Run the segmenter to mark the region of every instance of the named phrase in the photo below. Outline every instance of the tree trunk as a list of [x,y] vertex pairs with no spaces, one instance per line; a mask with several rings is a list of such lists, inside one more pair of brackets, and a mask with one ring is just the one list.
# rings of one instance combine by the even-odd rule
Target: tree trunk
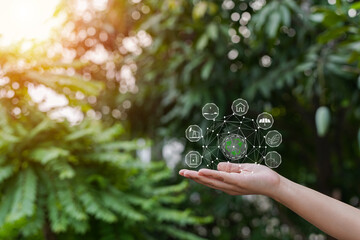
[[44,239],[47,240],[57,240],[57,238],[55,234],[51,229],[49,220],[46,216],[45,222],[43,226],[43,231]]
[[332,170],[330,158],[330,151],[328,142],[326,137],[317,137],[316,141],[317,159],[318,183],[317,181],[318,186],[317,187],[319,191],[327,195],[331,195],[331,188]]

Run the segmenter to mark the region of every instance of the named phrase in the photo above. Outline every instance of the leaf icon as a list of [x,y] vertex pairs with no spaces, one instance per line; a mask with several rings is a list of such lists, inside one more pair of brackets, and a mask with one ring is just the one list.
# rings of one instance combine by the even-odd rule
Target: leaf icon
[[269,145],[276,145],[280,140],[280,135],[278,134],[276,134],[270,138],[267,139]]

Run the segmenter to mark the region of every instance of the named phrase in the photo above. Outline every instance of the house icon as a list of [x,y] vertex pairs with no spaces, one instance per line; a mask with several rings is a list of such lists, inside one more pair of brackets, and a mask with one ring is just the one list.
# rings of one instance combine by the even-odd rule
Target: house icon
[[235,106],[236,110],[236,112],[245,112],[246,108],[246,106],[242,103],[241,102],[239,103]]

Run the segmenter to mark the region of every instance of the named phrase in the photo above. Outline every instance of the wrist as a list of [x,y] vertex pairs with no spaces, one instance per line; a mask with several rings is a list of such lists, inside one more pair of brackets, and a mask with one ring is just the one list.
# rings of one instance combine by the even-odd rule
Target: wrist
[[288,195],[290,190],[292,189],[291,185],[294,184],[293,182],[286,178],[280,175],[279,174],[279,179],[278,184],[276,184],[270,194],[268,194],[268,196],[278,202],[283,203],[284,203],[284,200],[286,200],[286,196]]

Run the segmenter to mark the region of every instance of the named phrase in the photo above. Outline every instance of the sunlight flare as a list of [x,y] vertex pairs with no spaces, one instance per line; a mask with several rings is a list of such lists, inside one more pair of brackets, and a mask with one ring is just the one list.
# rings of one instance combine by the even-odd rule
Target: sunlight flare
[[21,40],[29,40],[42,41],[48,39],[50,36],[51,30],[56,26],[60,24],[60,18],[56,18],[52,17],[56,8],[59,3],[59,0],[14,0],[10,1],[6,0],[0,0],[0,46],[7,46],[12,44]]

